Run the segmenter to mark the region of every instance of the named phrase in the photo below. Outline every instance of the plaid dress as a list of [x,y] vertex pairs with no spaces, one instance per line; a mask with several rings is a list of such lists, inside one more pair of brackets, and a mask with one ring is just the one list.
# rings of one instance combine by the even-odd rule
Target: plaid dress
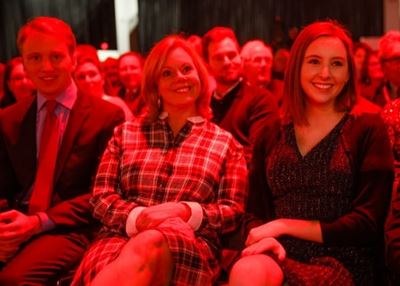
[[244,204],[247,194],[247,170],[242,148],[229,133],[200,117],[190,117],[175,138],[167,122],[167,114],[163,113],[158,120],[151,124],[138,121],[127,122],[117,128],[102,158],[96,178],[91,202],[94,208],[94,216],[104,224],[99,236],[87,252],[76,274],[73,285],[87,285],[105,265],[116,259],[123,246],[129,239],[126,233],[126,223],[129,213],[137,206],[151,206],[166,202],[192,201],[200,204],[203,212],[203,219],[200,227],[192,237],[161,227],[155,228],[163,234],[168,244],[174,263],[174,269],[171,285],[211,285],[219,275],[219,235],[234,229],[237,225],[240,217],[244,210]]

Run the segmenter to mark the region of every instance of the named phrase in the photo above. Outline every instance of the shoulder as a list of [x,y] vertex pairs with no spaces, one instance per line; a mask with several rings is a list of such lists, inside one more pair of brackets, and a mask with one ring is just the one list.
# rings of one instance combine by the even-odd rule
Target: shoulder
[[221,144],[225,144],[231,148],[239,150],[243,149],[242,145],[235,139],[231,133],[223,129],[214,123],[206,120],[203,125],[204,135],[205,136],[216,142],[220,142]]
[[385,130],[385,125],[383,120],[380,114],[370,113],[361,113],[363,114],[353,115],[351,114],[347,124],[348,128],[347,127],[348,132],[359,133],[376,130],[382,129]]

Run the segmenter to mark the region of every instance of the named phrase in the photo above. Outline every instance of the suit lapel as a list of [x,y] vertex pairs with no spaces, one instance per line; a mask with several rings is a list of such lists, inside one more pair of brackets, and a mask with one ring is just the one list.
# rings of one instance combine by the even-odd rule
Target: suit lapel
[[90,108],[90,103],[88,99],[84,96],[78,94],[77,99],[71,111],[68,121],[67,126],[62,142],[58,159],[56,170],[56,180],[58,179],[69,155],[74,145],[75,140],[81,129],[85,120],[89,114]]

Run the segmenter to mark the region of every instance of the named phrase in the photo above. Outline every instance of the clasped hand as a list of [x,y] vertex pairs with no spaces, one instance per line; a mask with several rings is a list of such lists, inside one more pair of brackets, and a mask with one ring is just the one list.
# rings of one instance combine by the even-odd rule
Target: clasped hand
[[136,224],[138,231],[142,231],[148,229],[156,227],[167,219],[176,217],[180,217],[185,222],[189,219],[190,215],[190,208],[183,203],[173,202],[169,202],[149,207],[143,210],[137,219]]
[[34,235],[40,232],[40,219],[36,216],[28,216],[18,211],[14,210],[4,212],[0,213],[0,261],[6,261],[15,254],[18,250],[21,244],[26,241]]

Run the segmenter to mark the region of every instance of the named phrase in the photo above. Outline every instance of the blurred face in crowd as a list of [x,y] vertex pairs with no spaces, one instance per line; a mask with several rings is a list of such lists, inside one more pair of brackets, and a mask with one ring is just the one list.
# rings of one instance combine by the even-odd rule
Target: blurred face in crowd
[[162,100],[163,110],[170,113],[175,111],[182,110],[188,111],[195,115],[196,113],[196,101],[200,94],[201,86],[199,75],[192,59],[188,53],[183,48],[176,48],[170,52],[161,70],[161,74],[158,83],[158,90]]
[[354,56],[354,61],[357,72],[357,74],[360,74],[363,66],[363,64],[365,60],[366,54],[366,50],[363,48],[359,48],[355,51]]
[[120,79],[119,80],[118,65],[118,60],[111,58],[107,58],[102,64],[102,69],[108,81],[113,85],[115,85],[119,83]]
[[238,48],[234,41],[230,38],[226,38],[221,41],[217,42],[211,42],[208,48],[208,61],[210,70],[213,75],[218,83],[227,84],[232,84],[238,81],[241,75],[242,71],[242,63]]
[[382,69],[386,79],[390,81],[393,84],[398,87],[400,87],[400,42],[396,41],[396,42],[391,43],[390,47],[387,49],[381,60],[382,64]]
[[382,79],[384,76],[378,56],[376,53],[372,53],[369,58],[368,67],[368,72],[371,79]]
[[8,87],[14,96],[17,101],[21,100],[23,98],[27,97],[32,96],[33,93],[35,89],[33,84],[31,80],[28,78],[23,65],[22,63],[19,63],[12,68],[10,75],[10,77],[7,82]]
[[265,46],[260,43],[249,50],[246,56],[243,60],[243,74],[247,81],[253,84],[258,85],[268,85],[271,80],[271,73],[273,58],[272,52],[269,48]]
[[279,49],[275,54],[274,58],[273,59],[273,70],[277,72],[284,73],[286,68],[287,63],[290,55],[290,53],[288,50],[284,49]]
[[56,35],[42,33],[35,31],[27,37],[22,46],[22,56],[26,72],[39,92],[47,98],[54,98],[67,88],[72,79],[72,73],[75,64],[74,60],[70,54],[66,42]]
[[142,73],[142,69],[140,61],[138,58],[132,55],[127,55],[123,57],[122,57],[119,62],[119,68],[118,66],[120,80],[125,88],[128,89],[132,90],[138,88],[140,85]]
[[86,95],[101,97],[104,93],[103,88],[104,81],[99,69],[94,63],[90,62],[85,62],[77,66],[76,70],[74,75],[76,84],[79,91]]
[[334,108],[336,99],[342,90],[349,78],[349,70],[346,49],[342,41],[335,37],[320,37],[311,43],[306,50],[301,69],[301,85],[306,96],[308,105],[321,106],[326,106]]

